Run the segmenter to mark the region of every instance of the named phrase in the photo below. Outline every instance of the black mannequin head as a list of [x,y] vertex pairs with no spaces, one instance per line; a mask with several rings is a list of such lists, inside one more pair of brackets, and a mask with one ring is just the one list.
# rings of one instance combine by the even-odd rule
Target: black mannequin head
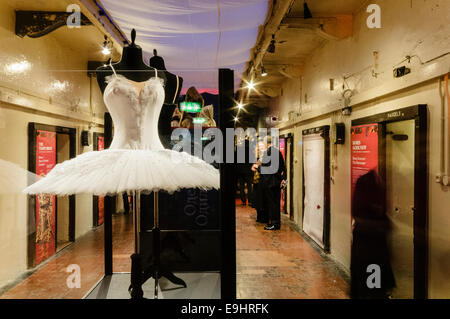
[[125,45],[123,49],[121,62],[123,62],[127,64],[128,65],[139,65],[143,64],[142,52],[142,48],[138,45],[135,44],[136,34],[136,33],[135,29],[132,29],[131,34],[131,42],[129,45]]
[[153,51],[154,56],[150,58],[149,65],[159,70],[166,70],[165,63],[163,58],[157,55],[157,51],[155,48]]

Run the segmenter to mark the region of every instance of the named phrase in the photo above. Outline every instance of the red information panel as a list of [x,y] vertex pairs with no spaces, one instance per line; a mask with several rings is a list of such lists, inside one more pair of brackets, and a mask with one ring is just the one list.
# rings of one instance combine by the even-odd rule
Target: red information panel
[[[103,224],[104,220],[104,198],[103,196],[99,196],[98,199],[98,225],[99,225]],[[98,149],[99,151],[104,150],[104,138],[103,136],[99,136],[98,139]]]
[[[54,254],[56,250],[56,240],[55,236],[56,232],[56,227],[55,223],[56,219],[56,209],[55,211],[56,196],[48,194],[41,194],[36,196],[36,265],[40,263]],[[47,131],[37,130],[36,147],[36,172],[37,178],[44,177],[56,164],[56,133]]]
[[285,140],[286,142],[285,138],[280,138],[279,141],[279,148],[281,153],[282,153],[284,161],[285,159]]
[[[280,206],[280,212],[284,213],[286,212],[285,207],[285,200],[286,196],[285,192],[285,188],[283,188],[282,190],[281,188]],[[285,143],[286,139],[284,138],[280,138],[279,141],[279,149],[282,155],[284,160],[286,160],[285,155]]]
[[351,174],[352,182],[351,186],[352,194],[353,195],[354,188],[359,177],[374,169],[378,171],[378,123],[365,125],[355,126],[351,127]]

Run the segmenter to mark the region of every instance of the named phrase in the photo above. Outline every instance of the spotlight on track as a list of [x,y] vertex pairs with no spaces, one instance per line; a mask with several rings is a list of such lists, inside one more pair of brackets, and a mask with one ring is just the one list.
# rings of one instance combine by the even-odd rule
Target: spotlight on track
[[261,64],[261,76],[264,77],[268,75],[268,73],[266,71],[265,66],[264,68],[263,64]]
[[108,55],[111,54],[111,51],[109,47],[109,42],[106,35],[105,34],[104,39],[105,39],[102,46],[102,52],[104,55]]
[[307,3],[306,2],[305,0],[303,7],[304,5],[304,19],[308,19],[312,18],[312,15]]

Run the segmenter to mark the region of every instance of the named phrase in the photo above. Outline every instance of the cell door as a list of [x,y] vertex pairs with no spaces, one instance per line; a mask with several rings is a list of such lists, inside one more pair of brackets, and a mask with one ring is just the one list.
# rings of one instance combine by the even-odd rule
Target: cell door
[[329,177],[329,126],[308,130],[303,130],[303,226],[303,231],[321,247],[326,251],[329,251]]
[[396,281],[397,286],[393,292],[392,298],[414,298],[414,176],[415,162],[414,158],[415,138],[415,120],[406,120],[386,123],[386,135],[385,139],[386,155],[385,169],[386,183],[386,205],[387,213],[391,221],[392,230],[388,239],[388,243],[391,249],[391,263]]
[[[390,260],[397,286],[392,292],[392,298],[414,298],[423,299],[427,298],[428,286],[428,167],[427,159],[428,149],[427,123],[428,119],[427,105],[420,104],[370,116],[352,121],[352,130],[358,126],[378,123],[379,131],[378,149],[376,151],[379,162],[378,169],[385,183],[386,195],[386,212],[391,222],[391,230],[387,239],[391,256]],[[357,147],[365,146],[361,150],[373,149],[373,145],[366,141],[366,143],[351,144]],[[352,178],[355,174],[358,167],[352,164]],[[373,157],[358,156],[366,161],[367,157],[373,161]],[[376,153],[372,150],[366,154]]]
[[[56,252],[57,252],[67,246],[70,242],[70,205],[68,196],[57,196],[56,199]],[[70,136],[67,134],[56,134],[56,153],[57,163],[61,163],[65,161],[70,159]]]

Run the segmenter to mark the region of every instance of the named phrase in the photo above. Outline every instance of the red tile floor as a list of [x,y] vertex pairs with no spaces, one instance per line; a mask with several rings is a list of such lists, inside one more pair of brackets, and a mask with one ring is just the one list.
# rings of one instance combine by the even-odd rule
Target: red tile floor
[[[255,223],[256,211],[249,207],[237,206],[236,212],[237,218],[237,298],[348,298],[348,285],[339,275],[333,264],[323,258],[294,230],[285,221],[280,231],[265,231],[262,224]],[[80,238],[73,244],[65,248],[43,265],[39,267],[30,275],[2,294],[0,298],[82,298],[101,279],[104,270],[103,241],[103,227],[98,227]],[[130,255],[133,251],[134,244],[133,237],[132,217],[119,214],[113,216],[113,250],[114,272],[130,272]],[[81,272],[81,288],[68,288],[66,281],[69,274],[65,269],[71,264],[79,264]]]
[[236,213],[237,219],[236,223],[237,261],[237,298],[260,298],[287,299],[291,298],[326,299],[348,298],[349,285],[339,274],[339,270],[333,262],[322,257],[291,227],[285,218],[283,218],[281,229],[276,231],[266,231],[263,224],[256,223],[256,211],[248,206],[237,206]]
[[[28,277],[0,296],[3,299],[22,299],[31,298],[35,299],[62,298],[83,298],[90,290],[102,277],[104,273],[104,257],[103,250],[104,236],[103,227],[101,226],[89,232],[61,251],[47,262],[41,266]],[[112,219],[113,223],[113,272],[129,272],[131,268],[130,256],[134,249],[132,215],[115,214]],[[80,266],[81,288],[68,288],[66,281],[70,274],[65,271],[70,264],[76,264]]]

